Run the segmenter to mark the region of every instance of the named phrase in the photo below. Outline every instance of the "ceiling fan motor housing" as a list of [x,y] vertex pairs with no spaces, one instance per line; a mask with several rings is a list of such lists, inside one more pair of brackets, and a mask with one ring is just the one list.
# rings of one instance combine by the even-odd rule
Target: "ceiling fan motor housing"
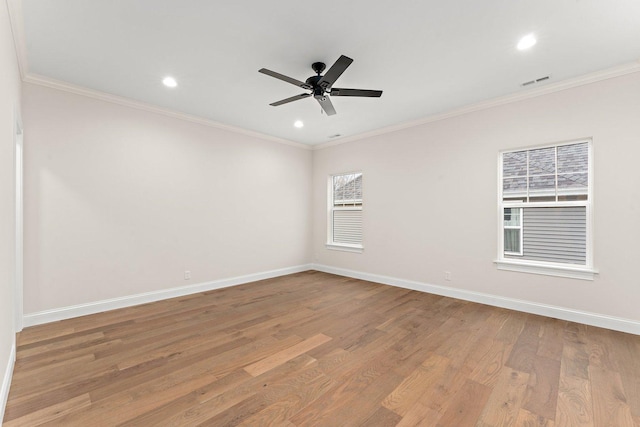
[[319,86],[315,86],[313,89],[313,96],[317,99],[324,100],[327,98],[323,95],[325,94],[325,90],[321,87]]
[[[307,79],[306,82],[307,83],[312,86],[313,96],[317,99],[319,99],[324,100],[325,96],[325,88],[324,88],[317,83],[324,77],[319,74],[316,76],[312,76]],[[317,62],[313,65],[318,64]]]
[[316,76],[311,76],[305,81],[313,87],[319,86],[318,85],[319,80],[324,76],[318,75]]

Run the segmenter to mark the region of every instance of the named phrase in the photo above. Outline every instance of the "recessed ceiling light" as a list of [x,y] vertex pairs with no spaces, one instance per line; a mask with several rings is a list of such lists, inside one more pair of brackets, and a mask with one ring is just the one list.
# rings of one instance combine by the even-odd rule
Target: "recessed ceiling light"
[[173,88],[177,86],[177,81],[172,77],[168,76],[163,79],[163,84],[168,87]]
[[518,50],[525,50],[530,48],[535,45],[537,41],[534,35],[533,34],[529,34],[521,38],[517,45]]
[[298,128],[302,128],[304,125],[304,123],[302,121],[298,120],[294,122],[294,127]]

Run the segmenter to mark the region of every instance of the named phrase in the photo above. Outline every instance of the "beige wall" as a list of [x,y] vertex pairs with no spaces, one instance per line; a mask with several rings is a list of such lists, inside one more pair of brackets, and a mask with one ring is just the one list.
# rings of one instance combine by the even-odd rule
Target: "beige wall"
[[8,366],[11,349],[15,339],[14,324],[15,230],[14,226],[15,210],[15,180],[14,139],[16,115],[19,111],[20,105],[20,79],[15,51],[9,21],[6,3],[2,2],[0,6],[0,181],[0,373],[3,385],[6,367]]
[[[309,263],[311,151],[160,115],[31,84],[24,84],[23,94],[25,138],[25,314],[289,267]],[[184,280],[184,270],[191,270],[192,280]]]
[[[314,218],[312,255],[318,264],[500,296],[640,321],[640,280],[636,269],[640,255],[640,72],[629,75],[382,135],[315,151],[313,163]],[[592,136],[594,149],[594,212],[594,263],[600,274],[593,282],[497,270],[493,262],[497,257],[497,164],[498,150],[578,139]],[[364,253],[359,254],[326,250],[326,181],[329,174],[355,170],[363,170],[364,214]],[[444,271],[452,272],[452,282],[444,281]]]

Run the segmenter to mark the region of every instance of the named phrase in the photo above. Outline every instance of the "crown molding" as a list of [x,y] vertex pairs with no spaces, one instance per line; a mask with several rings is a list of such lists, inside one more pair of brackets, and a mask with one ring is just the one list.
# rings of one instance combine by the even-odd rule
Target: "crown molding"
[[9,21],[14,43],[19,70],[22,80],[24,80],[28,73],[28,64],[25,33],[24,28],[24,22],[22,10],[22,0],[6,0],[6,4],[9,17]]
[[613,78],[622,76],[640,71],[640,59],[634,62],[569,79],[559,82],[496,98],[465,106],[446,112],[433,115],[413,121],[390,126],[348,137],[313,145],[312,149],[317,150],[390,133],[414,127],[459,116],[474,112],[533,98]]
[[206,126],[244,135],[255,138],[287,145],[307,150],[311,150],[311,146],[305,144],[284,139],[224,124],[200,117],[159,107],[127,98],[98,91],[61,81],[30,73],[24,78],[24,82],[51,88],[95,99],[166,116]]

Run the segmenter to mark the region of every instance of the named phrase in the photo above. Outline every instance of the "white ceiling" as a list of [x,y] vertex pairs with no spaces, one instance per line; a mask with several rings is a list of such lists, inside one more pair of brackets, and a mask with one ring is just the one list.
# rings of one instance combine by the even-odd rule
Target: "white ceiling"
[[[27,75],[35,74],[150,104],[240,128],[307,144],[324,143],[335,133],[347,137],[422,118],[478,102],[531,89],[519,86],[526,81],[551,74],[550,84],[640,59],[640,0],[394,0],[326,0],[322,1],[284,0],[269,1],[251,0],[22,0],[22,11],[28,68]],[[381,98],[332,98],[337,115],[326,117],[313,97],[273,108],[267,104],[305,91],[257,72],[263,67],[303,80],[314,74],[309,65],[316,61],[326,62],[328,68],[342,53],[355,61],[337,81],[336,87],[384,90]],[[515,48],[520,37],[533,32],[539,41],[531,50],[521,52]],[[179,87],[167,90],[160,82],[167,74],[176,77]],[[306,124],[301,130],[293,127],[294,120],[301,120]]]

